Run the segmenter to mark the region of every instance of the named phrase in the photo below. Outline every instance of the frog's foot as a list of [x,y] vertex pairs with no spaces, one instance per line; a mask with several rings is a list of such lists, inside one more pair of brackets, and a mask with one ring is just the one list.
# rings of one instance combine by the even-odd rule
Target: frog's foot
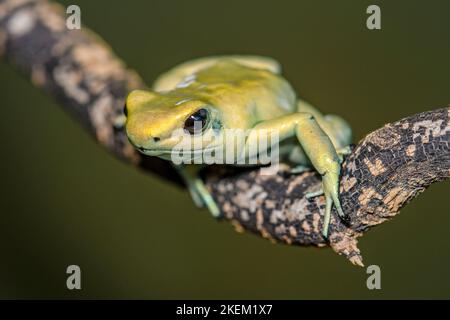
[[220,210],[216,203],[211,194],[207,189],[203,182],[200,178],[196,178],[194,182],[195,191],[190,189],[192,197],[194,201],[198,207],[205,207],[209,210],[213,217],[219,218],[221,214]]
[[338,186],[339,186],[339,175],[332,172],[327,172],[322,178],[322,185],[325,196],[326,204],[322,234],[324,238],[328,239],[329,226],[331,218],[331,212],[333,203],[339,216],[345,224],[349,222],[348,217],[343,211],[340,203]]
[[336,152],[339,157],[341,162],[343,161],[343,156],[351,154],[352,150],[350,146],[345,146],[347,147],[343,147],[335,150],[337,151]]
[[299,174],[304,172],[314,170],[311,167],[303,165],[298,165],[296,166],[291,168],[289,172],[292,174]]
[[184,165],[176,165],[175,168],[179,173],[183,179],[186,185],[193,200],[197,207],[202,208],[206,207],[214,217],[219,218],[221,214],[220,210],[210,193],[207,189],[203,181],[199,176],[200,167],[193,165],[186,166]]

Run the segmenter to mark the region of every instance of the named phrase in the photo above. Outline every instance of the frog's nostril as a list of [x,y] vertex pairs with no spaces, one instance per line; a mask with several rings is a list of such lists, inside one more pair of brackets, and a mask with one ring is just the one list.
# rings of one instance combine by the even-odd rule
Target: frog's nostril
[[154,142],[159,142],[161,139],[158,137],[153,137]]

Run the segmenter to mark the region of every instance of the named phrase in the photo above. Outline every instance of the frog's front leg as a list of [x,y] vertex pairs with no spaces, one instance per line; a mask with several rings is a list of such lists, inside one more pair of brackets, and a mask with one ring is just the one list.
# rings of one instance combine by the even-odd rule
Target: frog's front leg
[[220,217],[220,210],[217,205],[210,193],[207,189],[202,179],[200,178],[199,173],[202,168],[202,165],[174,165],[175,168],[180,175],[184,181],[196,206],[201,208],[206,207],[215,218]]
[[339,183],[340,167],[341,161],[331,140],[318,124],[313,115],[300,112],[283,116],[257,124],[251,131],[246,142],[246,150],[264,136],[267,138],[275,133],[278,134],[280,141],[293,136],[296,136],[298,140],[314,168],[322,177],[322,189],[326,199],[326,208],[322,233],[324,237],[328,237],[328,228],[331,217],[331,208],[333,203],[336,208],[340,217],[344,219],[345,215],[341,207],[339,197]]

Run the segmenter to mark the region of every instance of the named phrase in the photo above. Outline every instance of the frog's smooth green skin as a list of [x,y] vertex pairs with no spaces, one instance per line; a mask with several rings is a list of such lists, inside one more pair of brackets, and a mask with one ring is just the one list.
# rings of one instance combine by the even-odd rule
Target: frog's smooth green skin
[[[310,193],[308,197],[324,194],[326,199],[326,208],[323,235],[327,237],[332,205],[334,204],[340,216],[345,217],[340,205],[338,188],[342,154],[346,153],[351,140],[351,129],[343,119],[334,115],[323,115],[311,105],[297,98],[291,86],[280,74],[280,67],[277,62],[269,58],[254,56],[220,56],[194,60],[177,66],[157,79],[151,92],[138,90],[131,92],[127,98],[125,111],[127,116],[126,129],[129,140],[142,153],[171,160],[171,151],[180,144],[180,135],[172,134],[179,130],[189,132],[194,143],[189,145],[187,152],[191,159],[197,159],[205,150],[205,146],[216,146],[216,138],[222,135],[225,129],[235,129],[250,130],[244,145],[239,147],[235,160],[256,156],[244,150],[271,132],[276,131],[289,150],[288,159],[299,166],[293,170],[298,172],[312,167],[322,175],[322,190]],[[195,172],[199,165],[176,166],[185,181],[197,205],[207,206],[214,216],[219,216],[220,212],[212,198]],[[200,128],[193,129],[192,124],[194,120],[201,124]]]

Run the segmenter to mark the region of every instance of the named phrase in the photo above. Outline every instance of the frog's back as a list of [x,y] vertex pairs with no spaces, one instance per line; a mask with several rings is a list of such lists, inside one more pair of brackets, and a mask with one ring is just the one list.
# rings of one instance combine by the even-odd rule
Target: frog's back
[[270,58],[247,56],[224,56],[226,57],[205,58],[183,64],[164,75],[156,82],[155,89],[175,90],[190,94],[209,101],[225,115],[232,124],[234,118],[242,119],[244,117],[250,121],[245,125],[250,126],[254,123],[296,111],[296,99],[295,92],[286,80],[279,75],[280,69],[278,64]]
[[288,82],[279,75],[267,69],[259,69],[245,66],[230,60],[223,60],[207,69],[199,71],[196,76],[196,80],[200,87],[198,91],[202,93],[218,108],[225,112],[244,112],[250,115],[249,119],[257,122],[273,118],[288,113],[294,112],[296,107],[296,97],[294,92]]
[[185,79],[190,79],[192,75],[197,73],[201,70],[207,69],[219,62],[228,61],[232,61],[245,66],[256,69],[263,69],[268,70],[274,73],[279,74],[281,70],[279,63],[273,59],[266,57],[254,56],[230,55],[228,56],[214,56],[195,59],[182,63],[158,77],[153,86],[153,89],[158,92],[174,90],[180,83],[183,84]]

